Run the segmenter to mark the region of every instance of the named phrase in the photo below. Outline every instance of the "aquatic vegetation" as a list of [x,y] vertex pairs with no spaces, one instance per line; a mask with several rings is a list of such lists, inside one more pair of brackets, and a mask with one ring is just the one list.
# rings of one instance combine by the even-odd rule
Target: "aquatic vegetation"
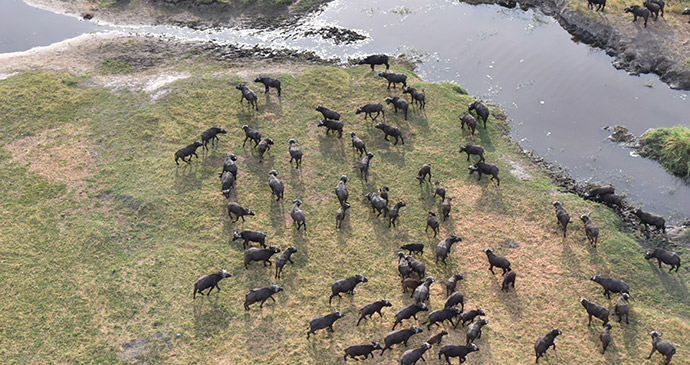
[[676,126],[671,128],[660,128],[649,130],[642,136],[641,141],[640,155],[659,161],[669,172],[682,177],[686,177],[690,176],[690,128],[682,126]]

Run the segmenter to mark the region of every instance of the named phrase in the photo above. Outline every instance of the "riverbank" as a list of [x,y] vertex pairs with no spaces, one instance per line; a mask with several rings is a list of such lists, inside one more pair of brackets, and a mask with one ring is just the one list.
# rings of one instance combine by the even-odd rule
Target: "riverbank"
[[538,1],[535,5],[547,13],[556,17],[564,28],[580,40],[604,49],[610,55],[615,56],[614,67],[623,69],[633,74],[655,73],[672,88],[690,90],[690,25],[686,16],[681,15],[682,8],[668,6],[664,17],[657,20],[649,20],[648,25],[645,29],[640,21],[633,23],[631,14],[624,14],[625,3],[621,1],[608,1],[605,13],[588,10],[584,2],[550,0],[546,0],[542,3]]
[[659,161],[667,170],[675,175],[686,179],[690,178],[690,129],[683,126],[677,126],[670,128],[663,128],[651,129],[641,136],[639,141],[640,145],[638,150],[640,155]]
[[[34,70],[40,70],[63,73],[70,73],[83,77],[88,77],[99,86],[127,87],[133,90],[169,71],[177,69],[184,59],[194,59],[196,54],[214,62],[224,62],[228,70],[251,68],[263,69],[263,65],[279,64],[283,65],[323,65],[332,63],[308,52],[268,49],[257,47],[241,47],[210,42],[192,42],[160,36],[142,37],[116,32],[110,32],[106,34],[87,34],[45,47],[38,47],[29,51],[0,55],[0,79],[6,78],[18,73]],[[296,66],[297,70],[304,66]]]
[[[672,88],[690,90],[690,27],[680,5],[668,6],[665,16],[656,21],[650,20],[648,27],[643,29],[641,22],[632,23],[630,14],[623,13],[624,3],[619,1],[609,1],[605,12],[597,12],[587,9],[586,4],[570,0],[528,0],[519,4],[523,7],[536,7],[546,14],[555,17],[561,25],[578,40],[605,49],[608,54],[615,57],[614,66],[635,74],[655,73]],[[232,8],[225,3],[218,3],[196,5],[192,2],[181,2],[175,5],[167,3],[153,3],[145,1],[133,1],[122,4],[115,2],[107,2],[97,5],[87,0],[68,2],[56,0],[25,0],[31,4],[58,12],[80,17],[88,15],[92,20],[116,24],[167,24],[182,25],[197,28],[237,26],[250,26],[258,28],[273,28],[293,22],[326,4],[329,0],[296,1],[291,3],[269,0],[259,2],[252,6]],[[500,0],[469,0],[468,3],[496,3],[505,6],[516,6],[515,2]]]
[[[537,8],[546,14],[552,16],[577,40],[603,49],[611,56],[615,57],[614,67],[625,70],[634,75],[653,73],[657,75],[673,89],[690,90],[690,26],[686,15],[681,15],[683,6],[676,4],[672,7],[667,5],[665,16],[656,20],[650,19],[646,28],[643,25],[643,21],[632,22],[632,15],[624,13],[624,8],[629,5],[621,1],[608,1],[604,12],[596,12],[587,8],[585,1],[567,0],[525,0],[518,5],[527,8],[532,7]],[[515,1],[497,0],[469,0],[465,2],[477,4],[492,3],[510,7],[518,6]]]
[[[487,126],[473,135],[458,126],[457,105],[466,105],[475,98],[459,93],[454,85],[427,83],[395,61],[391,70],[407,74],[409,85],[426,90],[427,104],[424,113],[412,106],[407,121],[386,106],[386,121],[403,129],[405,145],[392,146],[370,122],[353,115],[356,107],[400,92],[390,89],[365,66],[344,68],[316,65],[306,57],[291,55],[279,61],[236,51],[192,50],[187,45],[158,38],[91,38],[19,55],[4,56],[0,66],[0,110],[8,121],[0,132],[0,195],[5,208],[0,212],[1,272],[8,290],[35,282],[0,305],[1,337],[14,339],[0,349],[0,355],[11,362],[269,363],[342,363],[343,349],[351,344],[379,341],[391,330],[394,311],[412,302],[400,289],[395,256],[401,243],[424,242],[427,273],[438,280],[431,287],[431,310],[443,307],[445,288],[438,283],[460,268],[465,278],[458,285],[468,307],[481,306],[490,321],[470,358],[477,363],[532,363],[534,340],[554,325],[564,332],[549,360],[557,362],[638,364],[650,351],[649,329],[658,329],[678,347],[678,360],[687,355],[690,315],[687,266],[670,275],[642,257],[642,250],[665,242],[659,234],[648,240],[639,231],[631,230],[613,210],[563,191],[510,140],[504,114],[493,106]],[[589,326],[578,300],[583,295],[600,304],[613,305],[587,277],[598,274],[621,278],[632,287],[630,325],[614,325],[614,341],[604,357],[598,352],[598,329]],[[440,226],[442,239],[455,232],[464,238],[449,255],[448,265],[435,264],[432,252],[440,239],[424,232],[427,211],[440,209],[430,184],[420,187],[414,176],[422,163],[431,163],[434,176],[454,199],[451,218]],[[245,229],[266,231],[269,245],[298,248],[281,279],[273,280],[273,268],[254,263],[244,270],[241,245],[230,240],[233,231]],[[224,154],[238,154],[239,176],[233,199],[257,213],[236,225],[228,219],[218,177]],[[172,152],[196,139],[200,131],[212,125],[227,128],[217,146],[185,166],[176,167]],[[484,145],[487,160],[500,168],[501,185],[468,174],[466,158],[455,153],[458,142]],[[552,200],[561,200],[573,217],[587,212],[602,232],[596,250],[585,242],[583,226],[573,221],[565,239],[553,218]],[[406,202],[395,229],[373,214],[362,195],[384,185],[391,187],[390,200]],[[274,203],[265,179],[273,168],[286,185],[285,199],[302,198],[309,231],[294,232],[287,203]],[[283,96],[259,94],[259,113],[241,105],[234,84],[245,81],[256,91],[263,90],[250,81],[262,74],[281,79]],[[500,278],[487,270],[484,248],[509,258],[518,277],[515,292],[501,293]],[[361,182],[347,134],[355,130],[374,154],[368,183]],[[190,298],[195,278],[222,267],[234,274],[208,297]],[[334,229],[333,216],[338,203],[332,189],[342,173],[350,176],[350,207],[341,232]],[[255,149],[242,147],[242,124],[250,124],[277,142],[261,163]],[[274,283],[285,288],[273,301],[247,312],[241,307],[246,290]],[[317,103],[342,112],[346,132],[341,140],[318,127]],[[328,284],[357,272],[369,277],[354,293],[328,303]],[[313,317],[331,312],[334,307],[346,314],[331,333],[319,332],[306,341],[306,324]],[[394,304],[383,315],[355,326],[360,305],[384,297]],[[289,165],[286,140],[296,138],[305,156],[300,172]],[[463,343],[466,331],[448,329],[447,343]],[[405,348],[396,348],[382,357],[393,362]],[[411,338],[410,348],[419,346],[430,333]],[[685,256],[685,248],[671,247]]]

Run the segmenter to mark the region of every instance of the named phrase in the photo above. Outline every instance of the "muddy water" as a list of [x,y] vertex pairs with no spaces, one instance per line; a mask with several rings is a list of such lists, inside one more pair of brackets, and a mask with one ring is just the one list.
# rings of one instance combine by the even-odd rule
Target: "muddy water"
[[105,29],[92,23],[34,8],[25,4],[20,0],[0,0],[0,53],[6,53],[22,51],[39,46],[47,46],[53,43],[78,36],[82,34]]
[[[623,124],[638,136],[650,127],[690,125],[690,103],[685,92],[672,90],[652,75],[634,77],[611,67],[611,59],[602,51],[574,41],[553,19],[536,12],[485,5],[473,6],[447,0],[339,0],[332,3],[322,12],[300,26],[268,32],[249,29],[201,31],[171,27],[149,27],[123,28],[135,33],[167,34],[183,38],[311,50],[323,57],[346,58],[370,53],[411,54],[424,60],[417,71],[427,81],[455,81],[483,99],[502,106],[513,122],[513,137],[526,149],[533,150],[551,161],[566,167],[577,179],[614,184],[619,192],[627,194],[629,200],[649,211],[664,215],[675,223],[690,218],[690,185],[665,172],[656,162],[632,156],[629,150],[607,141],[603,125]],[[327,25],[335,25],[356,30],[369,36],[368,40],[348,45],[338,45],[319,36],[304,37],[302,32]],[[65,18],[59,25],[79,22],[75,19]],[[0,19],[6,16],[0,11]]]

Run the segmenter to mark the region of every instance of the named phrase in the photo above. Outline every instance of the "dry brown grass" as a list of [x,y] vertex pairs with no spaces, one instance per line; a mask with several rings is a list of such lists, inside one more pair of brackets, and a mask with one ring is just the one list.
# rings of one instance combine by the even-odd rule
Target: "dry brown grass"
[[86,134],[86,128],[83,124],[79,126],[68,124],[63,126],[43,131],[36,135],[19,138],[4,147],[12,154],[11,161],[26,166],[31,172],[55,182],[65,183],[70,189],[80,193],[84,190],[86,183],[85,178],[91,175],[89,169],[94,166],[92,155],[93,148]]

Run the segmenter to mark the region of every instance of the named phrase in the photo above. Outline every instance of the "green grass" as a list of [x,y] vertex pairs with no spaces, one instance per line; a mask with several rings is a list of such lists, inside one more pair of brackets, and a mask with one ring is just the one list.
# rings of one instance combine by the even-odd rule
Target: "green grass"
[[690,176],[690,128],[682,126],[676,126],[671,128],[658,128],[645,133],[641,139],[641,147],[640,151],[641,155],[651,158],[660,162],[669,172],[682,177],[686,177]]
[[[528,363],[533,361],[533,342],[553,325],[564,331],[545,363],[641,364],[651,348],[647,330],[658,329],[677,346],[676,362],[688,357],[690,322],[689,273],[686,266],[671,275],[643,259],[642,250],[654,243],[626,230],[620,218],[608,208],[562,193],[508,141],[506,119],[494,108],[486,130],[480,128],[474,137],[459,129],[457,117],[473,99],[455,85],[423,83],[410,71],[393,66],[391,71],[407,73],[410,86],[426,90],[427,108],[423,114],[413,107],[407,122],[386,107],[387,120],[404,130],[405,146],[392,146],[372,124],[353,114],[356,107],[389,96],[384,83],[364,66],[352,68],[312,67],[297,75],[277,74],[283,84],[283,97],[259,95],[260,113],[238,103],[237,76],[211,77],[189,68],[194,76],[167,86],[171,91],[153,102],[144,92],[113,92],[71,75],[32,71],[0,81],[0,144],[0,250],[2,289],[8,298],[0,303],[0,357],[7,363],[132,362],[134,358],[117,358],[124,344],[147,343],[138,360],[155,363],[265,363],[310,364],[343,363],[342,350],[351,344],[382,340],[392,325],[393,312],[411,301],[399,288],[395,256],[401,244],[424,241],[427,272],[438,280],[432,287],[431,309],[442,307],[445,297],[441,281],[457,270],[466,277],[458,286],[469,308],[482,307],[490,321],[477,345],[482,349],[467,358],[474,363]],[[613,305],[588,278],[596,273],[625,279],[631,286],[631,325],[613,326],[613,344],[603,357],[598,350],[599,323],[588,329],[585,314],[577,300],[583,296],[599,304]],[[433,264],[433,252],[438,239],[424,233],[426,211],[440,208],[429,185],[420,186],[414,177],[422,163],[432,163],[433,180],[440,180],[454,200],[451,219],[442,225],[441,236],[457,233],[465,240],[454,247],[447,266]],[[242,264],[242,246],[229,240],[236,229],[258,229],[268,233],[268,244],[299,249],[279,280],[273,280],[273,268],[254,263],[246,271]],[[313,108],[321,103],[342,113],[347,132],[356,131],[373,153],[369,184],[360,181],[347,133],[341,140],[316,127],[320,116]],[[307,342],[306,325],[312,317],[329,313],[330,283],[359,272],[370,280],[333,304],[347,315],[335,324],[335,333],[319,332]],[[234,225],[227,218],[218,175],[225,152],[238,154],[239,174],[235,200],[258,214]],[[567,240],[561,237],[550,202],[559,199],[573,216],[588,212],[602,232],[597,250],[586,245],[581,223],[572,222]],[[175,166],[172,152],[194,140],[210,125],[227,128],[217,147],[188,166]],[[473,142],[485,147],[487,160],[500,166],[501,186],[468,175],[465,155],[457,156],[457,145]],[[389,229],[382,219],[372,216],[362,195],[384,185],[391,187],[391,200],[405,200],[397,228]],[[290,204],[271,201],[267,180],[269,170],[276,169],[286,186],[285,200],[303,199],[309,231],[295,232],[289,217]],[[517,292],[500,293],[500,277],[491,275],[483,251],[486,246],[510,259],[517,274]],[[199,275],[218,271],[222,265],[234,276],[221,282],[222,291],[192,301],[192,284]],[[242,307],[245,290],[275,283],[285,287],[274,302],[246,313]],[[254,149],[241,147],[243,123],[253,126],[277,142],[261,164]],[[334,214],[338,205],[333,189],[341,174],[348,174],[351,207],[341,232],[334,231]],[[394,304],[383,315],[354,327],[360,305],[386,297]],[[305,155],[301,172],[289,167],[286,140],[296,138]],[[523,166],[534,178],[523,181],[511,175],[509,160]],[[463,343],[464,330],[453,330],[445,343]],[[399,346],[382,358],[392,364],[405,349]],[[411,339],[410,346],[417,346],[431,334],[426,332]],[[508,239],[520,245],[517,249],[502,248],[498,243]],[[426,359],[437,364],[435,347]]]
[[117,59],[107,58],[102,61],[98,71],[103,74],[124,74],[132,72],[132,66],[126,61]]
[[[678,14],[682,14],[683,10],[690,7],[690,0],[682,0],[667,4],[666,5],[665,10],[666,12],[670,12]],[[684,16],[682,17],[688,19],[686,18],[688,17]]]
[[397,14],[402,16],[411,14],[412,12],[413,11],[406,6],[399,6],[401,7],[394,8],[389,11],[392,13]]

